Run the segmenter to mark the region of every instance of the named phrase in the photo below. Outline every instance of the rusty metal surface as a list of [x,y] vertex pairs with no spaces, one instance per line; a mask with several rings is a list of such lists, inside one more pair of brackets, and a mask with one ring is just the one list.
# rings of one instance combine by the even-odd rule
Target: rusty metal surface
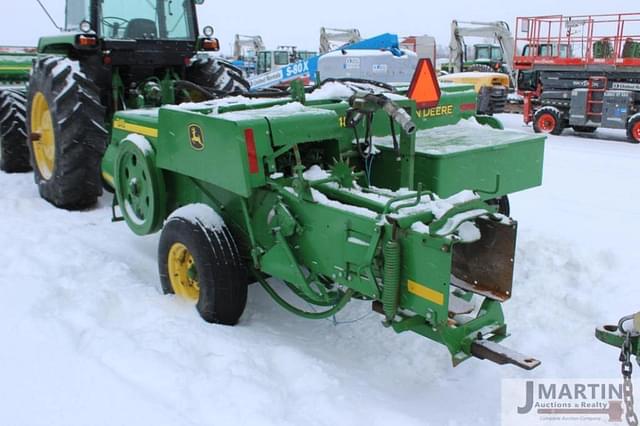
[[464,290],[473,292],[489,298],[503,302],[511,297],[514,268],[514,263],[517,229],[517,224],[507,225],[490,220],[481,219],[477,221],[482,237],[478,242],[469,244],[459,244],[455,246],[453,254],[452,275],[452,284]]
[[471,352],[474,357],[481,359],[485,359],[496,363],[500,365],[511,364],[526,370],[533,370],[541,364],[539,360],[522,354],[518,352],[505,347],[497,343],[487,340],[480,340],[474,342],[471,347]]

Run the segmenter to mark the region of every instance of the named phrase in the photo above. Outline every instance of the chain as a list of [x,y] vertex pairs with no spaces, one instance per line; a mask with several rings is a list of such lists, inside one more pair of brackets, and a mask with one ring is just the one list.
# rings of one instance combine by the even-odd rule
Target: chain
[[638,426],[639,424],[638,418],[634,410],[634,402],[632,378],[633,366],[631,360],[632,354],[631,337],[631,333],[630,331],[625,334],[625,340],[623,344],[620,360],[622,363],[624,401],[626,406],[626,419],[629,426]]

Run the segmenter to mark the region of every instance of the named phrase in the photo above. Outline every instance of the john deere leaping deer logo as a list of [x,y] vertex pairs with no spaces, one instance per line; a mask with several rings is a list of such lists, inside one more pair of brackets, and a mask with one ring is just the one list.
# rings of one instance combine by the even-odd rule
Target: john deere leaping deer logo
[[203,131],[201,127],[197,125],[189,125],[189,137],[192,148],[198,151],[202,151],[205,147],[204,142],[204,135]]

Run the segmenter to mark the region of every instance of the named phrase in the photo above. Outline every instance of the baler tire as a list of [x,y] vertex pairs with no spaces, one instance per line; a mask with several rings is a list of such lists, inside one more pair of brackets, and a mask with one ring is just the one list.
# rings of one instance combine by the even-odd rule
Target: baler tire
[[632,144],[640,144],[640,115],[639,115],[632,118],[629,122],[627,126],[627,135]]
[[[101,102],[100,91],[90,78],[91,70],[83,68],[75,61],[66,58],[49,56],[41,58],[35,61],[29,84],[29,93],[27,107],[27,125],[28,133],[33,135],[38,128],[42,133],[48,127],[42,121],[48,112],[50,121],[48,130],[53,141],[53,158],[41,148],[37,148],[38,141],[28,142],[35,181],[38,186],[41,197],[58,207],[70,210],[80,210],[93,206],[102,192],[102,179],[100,171],[100,163],[107,146],[109,133],[106,129],[106,109]],[[43,135],[37,137],[31,136],[30,140],[37,139]]]
[[242,76],[242,71],[231,64],[223,60],[215,58],[196,58],[187,69],[187,80],[205,88],[213,92],[225,95],[239,95],[248,92],[250,88],[250,83]]
[[31,170],[31,166],[29,158],[29,150],[27,144],[26,109],[26,99],[24,94],[17,90],[13,89],[0,90],[0,170],[9,173],[23,173]]
[[170,256],[174,246],[178,244],[184,246],[192,257],[197,271],[198,290],[196,307],[201,317],[208,323],[227,325],[237,324],[246,307],[248,287],[248,274],[234,239],[226,225],[211,228],[200,221],[178,216],[174,216],[167,221],[161,235],[158,253],[159,270],[164,294],[176,294],[169,271]]

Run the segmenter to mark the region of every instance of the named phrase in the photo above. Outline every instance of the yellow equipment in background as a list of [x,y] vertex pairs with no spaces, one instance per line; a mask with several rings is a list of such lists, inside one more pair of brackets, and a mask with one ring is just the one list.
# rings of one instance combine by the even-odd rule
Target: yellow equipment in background
[[464,84],[473,85],[478,96],[477,113],[481,115],[491,115],[504,112],[507,100],[510,80],[508,74],[483,72],[465,72],[449,74],[439,77],[440,84]]

